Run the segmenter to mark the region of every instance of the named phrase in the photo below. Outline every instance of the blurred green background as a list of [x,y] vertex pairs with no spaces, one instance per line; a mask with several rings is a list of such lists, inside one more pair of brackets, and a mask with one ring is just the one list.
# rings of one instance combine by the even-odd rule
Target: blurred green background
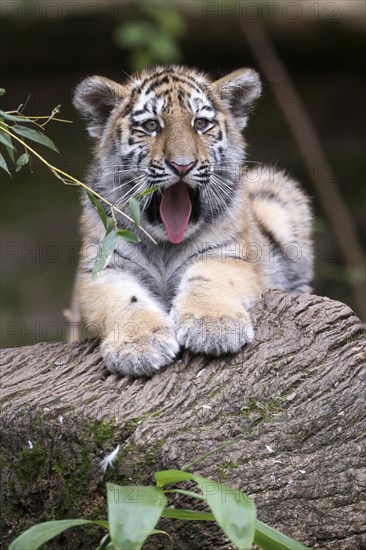
[[[142,2],[2,1],[0,7],[2,67],[0,86],[8,91],[0,100],[0,109],[14,110],[29,97],[25,115],[47,115],[58,104],[62,104],[61,117],[74,120],[73,124],[50,123],[46,131],[60,149],[59,155],[41,146],[35,146],[47,159],[76,177],[83,179],[91,153],[91,144],[71,102],[74,87],[84,76],[98,74],[120,81],[137,68],[157,62],[177,62],[195,66],[217,76],[243,66],[250,66],[260,70],[248,47],[241,27],[243,20],[263,23],[279,55],[290,74],[315,126],[336,178],[336,182],[356,225],[359,239],[365,241],[364,169],[365,165],[365,81],[361,71],[364,50],[365,3],[360,1],[347,0],[336,2],[265,2]],[[1,171],[1,233],[2,255],[1,285],[2,347],[31,344],[41,341],[65,339],[67,331],[62,311],[69,306],[78,253],[79,190],[74,187],[65,186],[34,160],[31,174],[27,167],[10,177]],[[301,181],[312,199],[315,213],[315,292],[347,303],[362,316],[360,304],[355,303],[350,276],[346,270],[338,246],[291,132],[282,115],[269,83],[264,80],[264,93],[251,117],[246,134],[249,144],[248,159],[260,162],[275,162]],[[297,101],[294,91],[283,87],[286,101]],[[353,275],[358,284],[365,281],[364,269],[360,268]]]

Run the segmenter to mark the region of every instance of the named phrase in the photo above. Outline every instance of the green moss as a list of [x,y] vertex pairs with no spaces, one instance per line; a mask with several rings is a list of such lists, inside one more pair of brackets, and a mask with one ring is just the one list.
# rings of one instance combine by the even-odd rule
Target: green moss
[[355,440],[361,438],[363,438],[366,434],[366,429],[363,429],[361,430],[355,434]]
[[238,464],[231,461],[225,464],[226,468],[235,469],[236,469],[240,466]]
[[[6,528],[12,532],[12,538],[33,524],[35,516],[39,522],[50,520],[83,517],[106,517],[105,484],[106,479],[99,470],[99,460],[115,443],[122,435],[114,420],[92,421],[80,423],[79,419],[67,418],[67,430],[49,414],[45,417],[43,413],[32,418],[31,434],[28,427],[22,438],[29,437],[33,440],[33,448],[23,447],[14,455],[4,450],[3,460],[4,464],[4,478],[8,480],[3,490],[7,506],[3,513],[3,521]],[[71,530],[48,547],[54,549],[65,547],[65,540],[68,548],[94,548],[100,537],[75,530]],[[120,474],[118,482],[129,483]],[[115,474],[115,469],[107,471]],[[133,456],[127,459],[132,462]]]
[[159,440],[153,445],[149,446],[149,451],[136,445],[131,439],[123,445],[119,455],[119,460],[114,463],[114,469],[107,470],[107,474],[104,481],[113,481],[119,484],[144,484],[151,481],[151,473],[157,469],[159,451],[165,443],[166,439]]
[[276,414],[280,414],[284,412],[284,406],[287,402],[287,396],[282,396],[282,397],[269,401],[265,401],[265,402],[254,399],[249,399],[248,404],[241,408],[239,414],[244,418],[248,419],[256,413],[261,416],[261,421],[268,421],[272,416]]
[[[82,506],[87,496],[91,490],[91,486],[95,477],[93,474],[93,456],[95,456],[95,449],[93,441],[83,440],[74,442],[70,442],[69,452],[65,453],[65,450],[55,446],[52,459],[52,473],[54,474],[53,483],[57,484],[57,492],[52,502],[52,516],[56,519],[62,519],[66,517],[78,517]],[[103,436],[99,433],[100,439],[97,441],[104,441]]]
[[98,446],[102,446],[106,443],[114,439],[117,433],[118,429],[114,419],[108,419],[102,421],[90,420],[86,425],[87,432],[91,435],[93,440]]
[[39,479],[41,479],[44,475],[45,468],[47,461],[47,453],[38,443],[34,443],[33,448],[29,448],[21,452],[18,460],[14,465],[14,475],[19,482],[26,485]]

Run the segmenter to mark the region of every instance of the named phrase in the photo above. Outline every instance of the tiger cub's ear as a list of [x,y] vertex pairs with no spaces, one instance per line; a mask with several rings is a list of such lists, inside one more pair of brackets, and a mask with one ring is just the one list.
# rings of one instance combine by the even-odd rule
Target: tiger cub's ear
[[123,86],[106,78],[97,76],[85,78],[77,87],[74,94],[73,103],[79,112],[86,118],[88,131],[91,137],[96,138],[100,138],[105,124],[110,114],[117,105],[121,102],[125,95]]
[[221,101],[233,115],[241,131],[246,126],[248,115],[253,103],[261,95],[261,84],[259,76],[253,69],[239,69],[212,83],[212,86],[214,91]]

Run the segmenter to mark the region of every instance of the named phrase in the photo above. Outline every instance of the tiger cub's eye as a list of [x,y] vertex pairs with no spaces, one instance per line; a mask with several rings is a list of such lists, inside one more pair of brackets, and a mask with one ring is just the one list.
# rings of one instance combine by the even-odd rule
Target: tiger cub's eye
[[199,118],[194,121],[194,128],[197,130],[203,130],[207,128],[209,124],[209,120],[203,118]]
[[158,121],[157,121],[153,119],[149,119],[142,124],[142,128],[146,131],[150,133],[152,133],[156,131],[160,128]]

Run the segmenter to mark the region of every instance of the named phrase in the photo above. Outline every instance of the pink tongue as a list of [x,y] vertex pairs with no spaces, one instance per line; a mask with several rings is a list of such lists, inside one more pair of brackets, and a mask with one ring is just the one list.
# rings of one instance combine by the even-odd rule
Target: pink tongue
[[190,218],[192,207],[189,194],[188,187],[184,182],[178,182],[163,191],[162,199],[160,205],[160,214],[168,234],[168,238],[172,243],[177,244],[183,240],[185,230],[188,224]]

